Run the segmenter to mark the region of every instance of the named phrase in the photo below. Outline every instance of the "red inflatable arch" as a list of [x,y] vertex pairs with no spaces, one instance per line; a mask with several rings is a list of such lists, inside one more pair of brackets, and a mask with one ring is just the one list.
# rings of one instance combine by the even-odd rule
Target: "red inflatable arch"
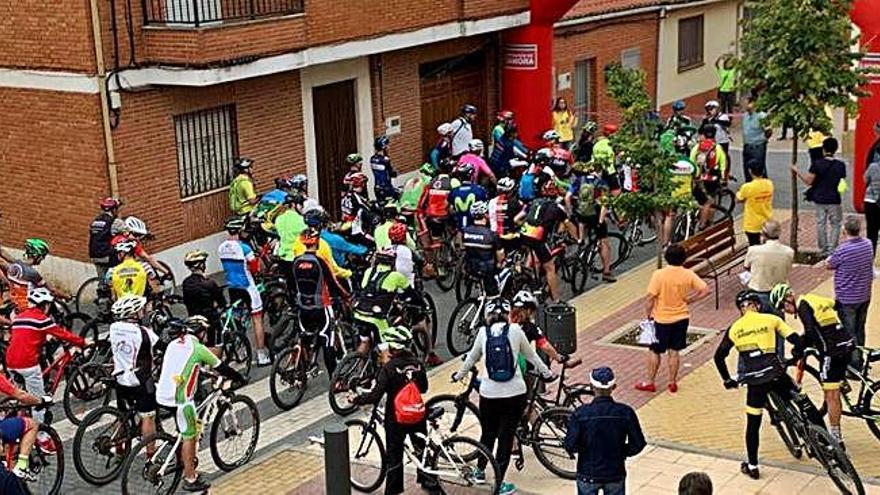
[[[854,206],[858,212],[863,210],[864,185],[863,174],[867,166],[868,152],[877,139],[873,130],[875,123],[880,122],[880,74],[873,75],[866,89],[871,94],[859,100],[859,113],[856,125],[853,181],[854,185],[853,198]],[[853,21],[859,28],[861,32],[861,44],[867,54],[861,63],[880,69],[880,0],[857,0],[854,5],[851,15]]]

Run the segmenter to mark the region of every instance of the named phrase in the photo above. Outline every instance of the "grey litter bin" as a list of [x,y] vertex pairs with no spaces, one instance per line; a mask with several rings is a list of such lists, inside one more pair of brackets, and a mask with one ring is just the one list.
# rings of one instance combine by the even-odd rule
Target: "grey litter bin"
[[576,312],[575,308],[566,304],[557,304],[543,307],[539,317],[539,321],[548,339],[558,352],[565,354],[573,354],[577,349],[576,322]]

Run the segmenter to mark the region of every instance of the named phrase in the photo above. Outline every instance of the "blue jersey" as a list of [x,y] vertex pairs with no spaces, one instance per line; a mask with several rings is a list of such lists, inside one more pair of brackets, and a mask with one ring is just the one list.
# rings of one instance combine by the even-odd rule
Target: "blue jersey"
[[255,286],[254,280],[248,268],[248,263],[255,259],[255,255],[251,247],[246,243],[240,240],[230,240],[223,241],[218,248],[218,254],[227,279],[228,288],[248,289]]
[[536,197],[535,184],[535,174],[529,172],[525,172],[520,179],[519,196],[520,199],[527,202],[532,200]]
[[451,206],[461,228],[469,224],[470,214],[469,212],[471,205],[478,201],[486,201],[488,196],[484,188],[480,185],[469,183],[464,183],[452,190],[447,197],[447,201]]
[[288,193],[283,190],[279,189],[275,189],[263,195],[260,202],[270,204],[282,204],[288,195]]
[[371,157],[370,162],[371,169],[374,177],[376,189],[393,189],[392,178],[396,176],[396,172],[391,163],[390,157],[383,154],[376,154]]
[[327,242],[331,249],[332,255],[336,264],[343,268],[347,266],[346,254],[353,254],[357,256],[365,256],[369,249],[361,245],[352,243],[348,241],[342,236],[336,233],[327,230],[323,230],[320,235],[321,239]]

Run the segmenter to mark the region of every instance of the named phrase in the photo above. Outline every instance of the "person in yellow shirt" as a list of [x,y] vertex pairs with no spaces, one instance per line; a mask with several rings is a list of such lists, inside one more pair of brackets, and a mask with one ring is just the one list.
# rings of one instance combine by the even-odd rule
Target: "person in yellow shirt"
[[574,134],[573,130],[577,125],[578,119],[570,111],[564,98],[560,97],[557,99],[552,112],[552,117],[553,129],[560,135],[559,144],[569,151],[574,140]]
[[148,273],[142,264],[136,259],[134,253],[137,244],[129,239],[115,243],[114,249],[122,259],[120,263],[108,270],[107,277],[115,301],[125,296],[132,296],[147,297],[150,286]]
[[753,179],[740,187],[737,193],[737,201],[744,203],[743,224],[743,229],[746,234],[750,246],[760,244],[761,232],[765,222],[772,216],[772,205],[774,190],[773,182],[765,177],[763,167],[756,161],[752,161],[748,166]]
[[[317,209],[312,209],[305,212],[303,216],[307,229],[300,234],[293,246],[293,254],[294,258],[300,256],[306,252],[306,245],[304,242],[304,236],[319,236],[325,222],[325,214],[323,210]],[[350,270],[340,267],[335,261],[332,254],[332,249],[324,239],[320,239],[318,245],[317,256],[326,262],[334,276],[338,279],[347,279],[351,277],[352,273]]]
[[230,184],[229,191],[229,203],[231,211],[236,215],[244,215],[252,211],[259,202],[259,199],[255,192],[253,183],[252,170],[253,161],[247,158],[240,158],[233,167],[237,174]]

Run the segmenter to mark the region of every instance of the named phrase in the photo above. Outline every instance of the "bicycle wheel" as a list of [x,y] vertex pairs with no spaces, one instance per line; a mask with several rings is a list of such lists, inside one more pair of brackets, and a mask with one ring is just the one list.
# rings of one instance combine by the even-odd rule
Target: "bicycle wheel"
[[300,343],[282,352],[276,359],[272,367],[269,378],[270,394],[274,403],[282,410],[289,410],[296,406],[301,400],[307,387],[307,358]]
[[714,202],[715,209],[723,212],[727,217],[732,217],[736,202],[735,194],[729,189],[725,187],[716,194]]
[[812,380],[806,380],[801,383],[801,392],[806,394],[814,404],[820,404],[817,408],[820,415],[824,416],[827,412],[827,405],[824,400],[824,392],[822,388],[822,382],[820,372],[816,368],[809,364],[804,364],[804,374],[809,376]]
[[455,274],[457,266],[456,257],[450,240],[443,239],[436,253],[435,261],[437,273],[436,282],[438,286],[443,292],[447,292],[453,288],[455,281]]
[[866,391],[860,407],[861,416],[866,422],[870,430],[879,441],[880,439],[880,386],[876,383],[872,383],[868,387]]
[[471,297],[474,289],[474,282],[472,278],[468,276],[463,269],[456,269],[454,288],[455,292],[456,302],[460,302]]
[[386,473],[386,452],[381,439],[375,430],[369,427],[367,422],[357,419],[352,419],[344,422],[348,429],[350,455],[349,453],[351,483],[353,488],[360,492],[369,493],[377,490],[384,481]]
[[[121,488],[122,495],[140,495],[148,493],[156,495],[170,495],[174,493],[180,481],[183,471],[183,466],[175,436],[160,431],[152,437],[140,441],[127,456],[122,469]],[[150,443],[154,444],[155,450],[152,456],[147,456],[147,448]]]
[[618,267],[629,258],[632,252],[632,247],[620,232],[609,232],[607,238],[609,246],[609,265],[612,270]]
[[652,219],[641,219],[633,223],[633,230],[631,238],[633,244],[640,246],[643,246],[654,242],[657,238],[657,230]]
[[467,437],[459,436],[454,436],[444,440],[441,447],[434,444],[425,447],[430,449],[427,458],[427,467],[433,472],[437,473],[436,478],[442,492],[447,494],[498,493],[502,480],[499,475],[500,469],[491,452],[484,446],[477,441]]
[[449,320],[447,331],[447,346],[450,352],[454,356],[458,356],[468,351],[471,347],[476,337],[479,325],[482,320],[481,307],[482,305],[480,299],[472,298],[460,302],[455,308]]
[[39,434],[47,435],[55,448],[55,452],[46,452],[36,444],[29,455],[29,468],[37,477],[37,481],[27,483],[27,488],[33,493],[52,495],[61,494],[64,471],[64,455],[62,439],[54,429],[47,424],[40,424],[39,429]]
[[[481,438],[482,432],[478,406],[469,400],[460,399],[457,395],[447,394],[442,394],[430,398],[425,405],[427,412],[436,407],[443,408],[445,412],[437,421],[438,430],[454,435],[464,436],[477,439]],[[466,453],[465,457],[470,459],[470,454]]]
[[785,403],[775,393],[771,393],[768,398],[766,409],[767,409],[771,424],[774,426],[787,449],[794,458],[799,459],[803,456],[803,452],[797,432],[792,426],[792,419],[787,411]]
[[256,404],[250,397],[239,395],[231,396],[229,401],[221,404],[212,424],[209,438],[211,455],[214,462],[221,470],[228,472],[247,463],[252,459],[256,449],[260,430],[260,418]]
[[238,332],[233,332],[229,342],[224,343],[224,361],[243,376],[247,380],[249,380],[253,362],[253,350],[250,342],[245,334]]
[[865,491],[859,476],[846,453],[840,445],[826,429],[811,423],[807,425],[807,433],[816,452],[819,460],[823,465],[834,483],[843,495],[864,495]]
[[106,370],[102,365],[94,363],[88,363],[74,369],[65,384],[63,395],[63,407],[66,417],[75,425],[79,425],[84,417],[95,408],[109,404],[111,391],[105,379],[108,374]]
[[330,380],[328,395],[331,408],[337,415],[346,416],[356,411],[358,407],[351,403],[348,398],[351,392],[355,391],[356,387],[361,386],[375,378],[375,370],[369,357],[352,351],[339,362]]
[[567,408],[555,407],[542,411],[535,423],[532,432],[532,446],[535,454],[541,464],[554,474],[562,478],[572,480],[576,479],[577,469],[577,458],[565,450],[564,441],[572,410]]
[[426,291],[423,291],[423,298],[427,307],[427,312],[430,319],[430,327],[432,342],[432,348],[436,346],[438,326],[438,316],[435,302],[431,294]]
[[109,322],[99,320],[96,318],[85,323],[77,332],[81,337],[90,339],[94,342],[98,342],[100,340],[109,340]]
[[79,312],[73,312],[64,316],[61,322],[62,325],[73,333],[78,335],[82,335],[85,329],[93,319],[92,317],[87,314]]
[[88,279],[83,282],[78,289],[75,298],[74,304],[76,312],[81,312],[86,313],[90,311],[94,314],[97,314],[97,309],[98,289],[101,283],[101,279],[96,276]]
[[131,430],[138,427],[129,423],[124,413],[113,407],[105,406],[94,410],[85,417],[76,431],[73,446],[73,460],[75,468],[80,477],[90,484],[101,486],[111,482],[117,478],[121,471],[126,454],[131,450],[132,439]]

